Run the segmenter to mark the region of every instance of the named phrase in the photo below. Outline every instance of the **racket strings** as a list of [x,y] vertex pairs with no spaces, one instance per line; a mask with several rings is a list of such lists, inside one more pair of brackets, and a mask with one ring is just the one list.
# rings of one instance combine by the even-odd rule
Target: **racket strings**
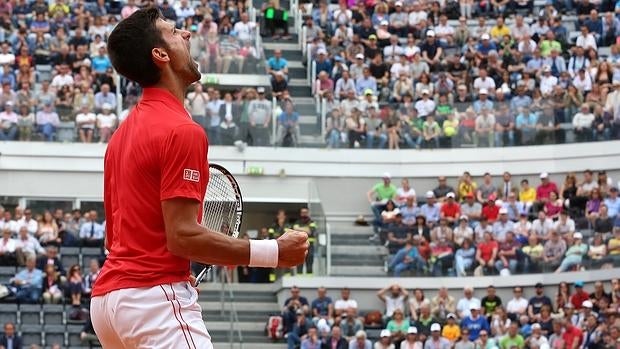
[[229,235],[233,235],[237,213],[238,202],[235,188],[225,174],[214,168],[210,168],[210,176],[205,198],[203,204],[202,225],[212,230],[220,232]]

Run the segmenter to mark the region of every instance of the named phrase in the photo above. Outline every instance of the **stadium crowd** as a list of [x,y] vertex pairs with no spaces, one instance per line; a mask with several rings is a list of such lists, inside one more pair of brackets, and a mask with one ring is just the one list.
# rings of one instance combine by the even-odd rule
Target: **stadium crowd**
[[437,187],[426,192],[422,201],[406,178],[398,189],[392,182],[389,172],[367,194],[374,216],[373,228],[376,234],[370,239],[386,246],[390,254],[385,267],[396,277],[406,271],[419,275],[477,275],[552,272],[605,268],[620,265],[620,201],[616,184],[602,170],[596,175],[590,170],[585,170],[579,180],[574,173],[568,173],[560,186],[544,172],[540,174],[540,183],[530,185],[528,179],[516,180],[506,171],[498,181],[490,173],[485,173],[480,183],[476,182],[468,172],[464,172],[454,187],[443,177],[439,177]]
[[[170,2],[166,1],[76,1],[52,0],[48,1],[28,1],[6,2],[1,6],[2,26],[0,30],[0,83],[2,87],[0,95],[0,140],[16,140],[71,141],[75,139],[88,143],[95,141],[106,142],[119,123],[123,121],[141,93],[137,85],[117,76],[112,67],[106,51],[107,37],[118,21],[129,16],[139,8],[157,6],[165,18],[176,23],[177,27],[192,31],[192,54],[201,64],[202,71],[257,73],[256,66],[260,54],[256,52],[255,38],[256,24],[250,21],[245,1],[206,1],[190,3],[186,0]],[[123,97],[122,103],[118,100],[117,87]]]
[[[620,51],[616,41],[620,34],[619,7],[614,1],[546,1],[539,11],[534,12],[534,1],[379,1],[361,2],[340,0],[336,6],[320,0],[305,17],[306,37],[316,79],[313,83],[313,95],[325,99],[329,116],[327,142],[330,147],[361,146],[397,149],[402,146],[413,148],[427,147],[490,146],[560,143],[567,141],[567,132],[579,142],[619,138],[620,124],[618,89],[620,85]],[[478,16],[476,25],[470,20],[474,14]]]
[[[484,294],[475,294],[474,288],[466,287],[463,291],[463,296],[458,299],[450,295],[446,288],[441,288],[435,293],[427,296],[420,287],[410,292],[397,284],[390,285],[378,291],[377,296],[385,305],[383,310],[369,310],[368,306],[359,303],[347,288],[340,290],[340,298],[334,301],[323,287],[318,289],[316,298],[309,302],[298,287],[292,287],[282,309],[283,329],[289,349],[299,348],[304,349],[335,348],[342,349],[500,349],[617,349],[620,343],[620,281],[614,278],[610,283],[597,281],[591,290],[585,288],[583,282],[577,280],[572,285],[562,281],[554,291],[540,283],[536,284],[534,293],[525,295],[522,287],[515,286],[512,299],[502,299],[491,284]],[[370,337],[376,338],[374,344]]]

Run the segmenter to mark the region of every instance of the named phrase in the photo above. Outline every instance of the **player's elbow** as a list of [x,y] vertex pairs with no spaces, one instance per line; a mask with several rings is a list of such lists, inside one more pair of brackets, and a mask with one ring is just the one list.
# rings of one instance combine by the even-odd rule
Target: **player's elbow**
[[173,254],[177,256],[183,256],[187,257],[190,253],[192,244],[192,240],[191,238],[193,234],[190,233],[191,227],[184,224],[180,224],[166,228],[167,242],[167,249]]

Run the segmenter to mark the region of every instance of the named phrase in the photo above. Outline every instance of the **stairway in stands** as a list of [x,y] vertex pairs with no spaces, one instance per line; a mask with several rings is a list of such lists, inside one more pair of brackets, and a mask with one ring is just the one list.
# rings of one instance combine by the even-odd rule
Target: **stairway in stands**
[[337,220],[328,220],[331,233],[332,257],[331,261],[332,265],[331,272],[331,276],[385,276],[384,265],[388,251],[385,247],[369,242],[369,237],[373,236],[373,231],[372,226],[357,226],[353,225],[352,220],[345,221]]
[[224,292],[224,307],[221,306],[221,299],[222,289],[221,284],[210,283],[202,285],[199,301],[203,311],[203,316],[212,339],[215,348],[229,348],[230,332],[230,314],[231,307],[229,289],[233,290],[233,298],[239,321],[234,323],[232,336],[233,348],[241,348],[238,329],[242,332],[242,342],[243,348],[279,349],[286,348],[286,343],[282,341],[275,343],[268,339],[264,331],[268,317],[272,314],[278,314],[281,308],[278,304],[276,296],[277,286],[273,284],[237,284],[228,285]]

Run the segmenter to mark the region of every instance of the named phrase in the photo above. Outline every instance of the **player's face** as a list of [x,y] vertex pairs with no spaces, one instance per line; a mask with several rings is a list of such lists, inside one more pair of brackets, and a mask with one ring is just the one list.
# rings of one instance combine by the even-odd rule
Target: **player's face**
[[176,29],[174,25],[160,19],[157,23],[157,28],[161,31],[162,37],[168,46],[166,51],[170,57],[170,66],[175,75],[184,80],[188,85],[200,79],[201,75],[198,69],[198,63],[191,57],[190,50],[190,44],[189,40],[191,35],[189,31],[178,29]]

